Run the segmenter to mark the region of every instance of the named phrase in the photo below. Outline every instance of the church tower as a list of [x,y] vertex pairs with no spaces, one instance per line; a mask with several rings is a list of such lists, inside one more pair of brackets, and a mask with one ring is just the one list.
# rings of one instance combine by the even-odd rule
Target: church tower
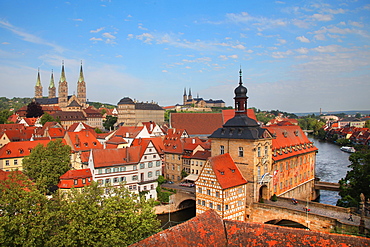
[[183,101],[183,105],[186,105],[187,101],[186,87],[185,89],[184,87]]
[[189,88],[189,91],[188,100],[192,100],[191,88]]
[[35,98],[41,98],[43,97],[42,93],[43,89],[41,83],[39,70],[38,69],[37,81],[35,87]]
[[81,62],[80,73],[79,78],[77,84],[77,97],[79,101],[83,107],[86,105],[86,85],[84,79],[82,65],[82,60]]
[[54,79],[53,72],[52,70],[51,77],[49,86],[48,90],[48,94],[49,92],[48,98],[55,98],[56,96],[56,88],[54,83]]
[[62,108],[62,109],[67,107],[68,97],[68,84],[66,80],[65,72],[64,67],[64,60],[62,63],[62,69],[61,76],[59,81],[58,94],[58,103],[60,108]]

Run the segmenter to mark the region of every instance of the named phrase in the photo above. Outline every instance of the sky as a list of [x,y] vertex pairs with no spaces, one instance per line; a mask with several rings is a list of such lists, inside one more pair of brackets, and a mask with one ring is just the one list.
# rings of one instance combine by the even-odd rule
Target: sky
[[34,89],[39,69],[44,97],[48,94],[47,90],[52,70],[57,85],[60,77],[62,61],[64,61],[70,96],[76,92],[80,66],[82,61],[88,101],[116,104],[125,96],[143,102],[156,102],[161,106],[182,104],[184,90],[205,99],[224,100],[227,106],[233,106],[234,89],[238,86],[240,67],[243,73],[243,82],[248,90],[248,106],[263,110],[277,110],[295,113],[325,111],[370,110],[370,0],[297,1],[215,0],[211,1],[195,0],[134,0],[82,0],[70,1],[48,0],[0,0],[0,97],[34,97]]

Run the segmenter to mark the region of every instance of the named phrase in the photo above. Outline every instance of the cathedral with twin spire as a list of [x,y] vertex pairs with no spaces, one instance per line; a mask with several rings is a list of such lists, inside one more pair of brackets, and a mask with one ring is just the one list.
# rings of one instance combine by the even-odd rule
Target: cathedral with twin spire
[[63,111],[80,111],[88,107],[86,100],[86,84],[84,78],[82,66],[82,62],[81,61],[80,73],[79,78],[77,82],[77,95],[68,95],[68,84],[65,73],[64,62],[62,62],[62,69],[60,78],[58,86],[58,97],[56,97],[56,88],[54,80],[53,70],[51,74],[50,83],[48,89],[48,97],[43,97],[43,88],[41,82],[40,76],[40,72],[38,70],[37,81],[35,87],[35,101],[39,103],[42,106],[46,106],[59,107]]

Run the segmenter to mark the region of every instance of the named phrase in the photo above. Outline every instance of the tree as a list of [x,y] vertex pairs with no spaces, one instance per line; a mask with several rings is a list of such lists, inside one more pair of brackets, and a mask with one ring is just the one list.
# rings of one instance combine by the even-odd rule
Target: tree
[[368,120],[365,122],[365,126],[363,127],[367,128],[370,128],[370,120]]
[[23,159],[23,165],[24,173],[32,179],[36,183],[39,190],[45,192],[49,191],[50,192],[53,186],[57,185],[60,176],[62,175],[70,169],[70,155],[71,149],[68,145],[64,145],[61,139],[49,142],[46,147],[40,144],[34,148],[29,156]]
[[56,221],[57,223],[57,218],[53,216],[51,206],[54,202],[48,199],[38,191],[36,187],[25,175],[20,172],[11,172],[7,179],[0,182],[0,246],[44,246],[48,238],[53,234]]
[[8,122],[8,118],[13,114],[8,110],[2,110],[0,113],[0,124],[4,124]]
[[103,131],[97,127],[94,129],[95,133],[99,133],[97,134],[103,133]]
[[366,198],[370,198],[370,149],[358,151],[350,155],[349,159],[352,164],[348,166],[352,169],[347,172],[346,176],[339,181],[340,186],[340,190],[339,194],[342,198],[337,201],[337,206],[350,207],[355,207],[359,206],[360,198],[360,194],[363,193]]
[[27,105],[26,117],[29,118],[33,118],[42,116],[44,113],[41,106],[38,102],[33,101]]
[[90,186],[86,187],[84,192],[80,193],[74,189],[70,195],[68,201],[64,201],[62,217],[59,226],[59,230],[52,238],[52,242],[58,246],[126,246],[139,241],[159,231],[159,223],[153,210],[154,200],[145,200],[145,197],[141,197],[128,191],[124,186],[118,187],[104,188],[98,187],[97,183],[92,183]]
[[105,128],[105,129],[109,130],[113,129],[114,125],[117,121],[117,117],[113,116],[107,116],[105,121],[104,121],[103,125]]
[[44,113],[41,118],[40,121],[40,122],[43,126],[46,122],[59,122],[60,124],[60,119],[52,117],[50,114],[46,113]]

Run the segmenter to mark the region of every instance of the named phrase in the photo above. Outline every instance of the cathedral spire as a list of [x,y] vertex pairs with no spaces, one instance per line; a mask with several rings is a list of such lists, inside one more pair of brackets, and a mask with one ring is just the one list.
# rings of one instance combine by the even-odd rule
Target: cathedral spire
[[60,80],[59,82],[63,82],[67,80],[66,79],[64,67],[64,59],[62,62],[62,68]]
[[184,88],[184,92],[183,96],[186,96],[186,87]]
[[50,88],[56,87],[55,86],[53,73],[53,70],[52,70],[50,82],[49,87]]
[[66,80],[65,72],[64,67],[64,61],[62,61],[62,67],[61,76],[59,81],[58,96],[58,103],[61,109],[66,109],[68,101],[68,84]]
[[81,60],[80,73],[78,82],[83,82],[84,80],[83,71],[82,66],[82,62]]
[[53,71],[52,69],[51,76],[49,87],[49,93],[48,98],[55,98],[56,96],[56,89],[54,81]]
[[37,81],[35,87],[35,98],[42,98],[42,91],[43,89],[41,84],[40,73],[38,68]]

